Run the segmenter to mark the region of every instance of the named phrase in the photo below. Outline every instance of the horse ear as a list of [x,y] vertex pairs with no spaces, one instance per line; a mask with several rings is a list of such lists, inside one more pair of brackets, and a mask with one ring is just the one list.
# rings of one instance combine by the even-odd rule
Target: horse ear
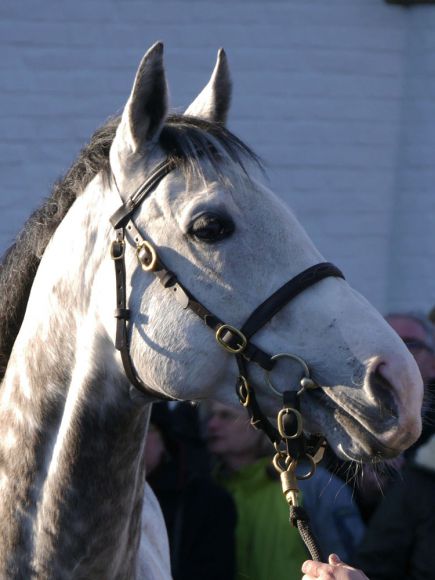
[[201,118],[218,123],[225,124],[231,100],[232,84],[226,55],[222,47],[218,52],[217,61],[209,82],[199,95],[187,109],[184,114]]
[[145,54],[139,66],[130,96],[124,109],[116,137],[121,139],[128,153],[135,153],[147,147],[151,143],[156,141],[167,115],[168,103],[168,93],[163,62],[163,43],[157,42]]

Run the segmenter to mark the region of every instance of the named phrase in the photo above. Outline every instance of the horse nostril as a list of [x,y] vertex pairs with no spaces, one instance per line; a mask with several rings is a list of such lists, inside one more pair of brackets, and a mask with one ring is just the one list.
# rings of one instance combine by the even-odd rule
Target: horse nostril
[[382,419],[393,418],[398,420],[399,414],[396,401],[394,394],[395,389],[388,379],[382,374],[382,370],[383,364],[380,364],[370,375],[369,382],[372,393],[379,405],[380,414]]

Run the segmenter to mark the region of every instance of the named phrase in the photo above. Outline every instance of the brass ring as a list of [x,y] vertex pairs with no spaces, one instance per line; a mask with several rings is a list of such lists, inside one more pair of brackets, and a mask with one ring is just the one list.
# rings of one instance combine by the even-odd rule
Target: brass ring
[[274,441],[273,444],[275,450],[277,454],[282,454],[286,453],[286,449],[287,450],[285,441],[281,439],[280,441]]
[[[240,375],[239,377],[240,383],[238,390],[239,398],[240,402],[244,407],[248,407],[250,403],[251,394],[250,393],[250,387],[248,383],[246,378],[244,376]],[[246,395],[243,395],[245,391]]]
[[316,464],[312,456],[306,453],[305,456],[308,460],[310,465],[308,470],[306,474],[298,475],[295,470],[296,479],[300,481],[301,480],[306,480],[312,477],[314,474],[316,470]]
[[[279,353],[271,357],[271,360],[276,360],[280,358],[288,358],[293,360],[299,363],[302,367],[304,371],[304,378],[310,378],[310,373],[309,368],[306,362],[300,357],[296,355],[288,353]],[[278,397],[282,397],[283,393],[277,390],[273,384],[269,376],[270,371],[265,370],[264,374],[265,378],[267,384],[274,394],[278,396]]]
[[[153,246],[147,241],[143,240],[140,244],[137,245],[136,252],[137,257],[142,269],[145,271],[155,271],[158,261],[157,253]],[[147,251],[147,256],[151,257],[149,263],[142,259],[140,255],[142,251]]]
[[283,466],[278,462],[283,459],[283,454],[278,452],[274,456],[272,462],[274,467],[277,472],[282,473],[288,469],[285,465],[285,458],[284,461],[284,466]]

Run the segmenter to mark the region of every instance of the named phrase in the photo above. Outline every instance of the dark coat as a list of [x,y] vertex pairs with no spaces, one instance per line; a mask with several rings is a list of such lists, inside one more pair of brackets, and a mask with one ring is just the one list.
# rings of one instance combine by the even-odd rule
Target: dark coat
[[235,573],[235,531],[237,518],[235,505],[230,495],[225,489],[214,482],[209,474],[208,459],[204,443],[200,437],[196,409],[186,404],[179,404],[175,410],[170,410],[165,403],[154,406],[150,421],[160,430],[166,449],[166,458],[147,478],[160,504],[168,533],[173,580],[233,580]]
[[194,475],[183,481],[179,477],[179,473],[174,462],[170,461],[158,469],[158,473],[150,475],[149,482],[155,493],[162,509],[168,533],[170,549],[173,580],[233,580],[235,573],[235,540],[236,510],[233,501],[228,493],[209,478]]
[[404,469],[403,478],[395,483],[387,493],[371,520],[364,539],[358,551],[354,564],[363,570],[370,580],[435,580],[435,439],[428,441],[426,449],[420,448],[416,456],[417,462]]

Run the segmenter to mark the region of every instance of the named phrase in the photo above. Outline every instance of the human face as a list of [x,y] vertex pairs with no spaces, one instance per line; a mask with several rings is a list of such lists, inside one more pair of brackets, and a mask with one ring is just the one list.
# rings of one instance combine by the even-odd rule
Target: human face
[[408,347],[410,351],[413,355],[416,361],[425,384],[431,379],[435,378],[435,354],[430,346],[426,332],[422,325],[417,320],[404,316],[387,317],[387,321],[402,339]]
[[208,446],[211,452],[219,456],[231,467],[235,468],[254,462],[258,455],[262,437],[261,433],[253,429],[244,410],[238,410],[226,406],[220,403],[215,402],[210,405],[210,411],[206,425],[207,429]]

